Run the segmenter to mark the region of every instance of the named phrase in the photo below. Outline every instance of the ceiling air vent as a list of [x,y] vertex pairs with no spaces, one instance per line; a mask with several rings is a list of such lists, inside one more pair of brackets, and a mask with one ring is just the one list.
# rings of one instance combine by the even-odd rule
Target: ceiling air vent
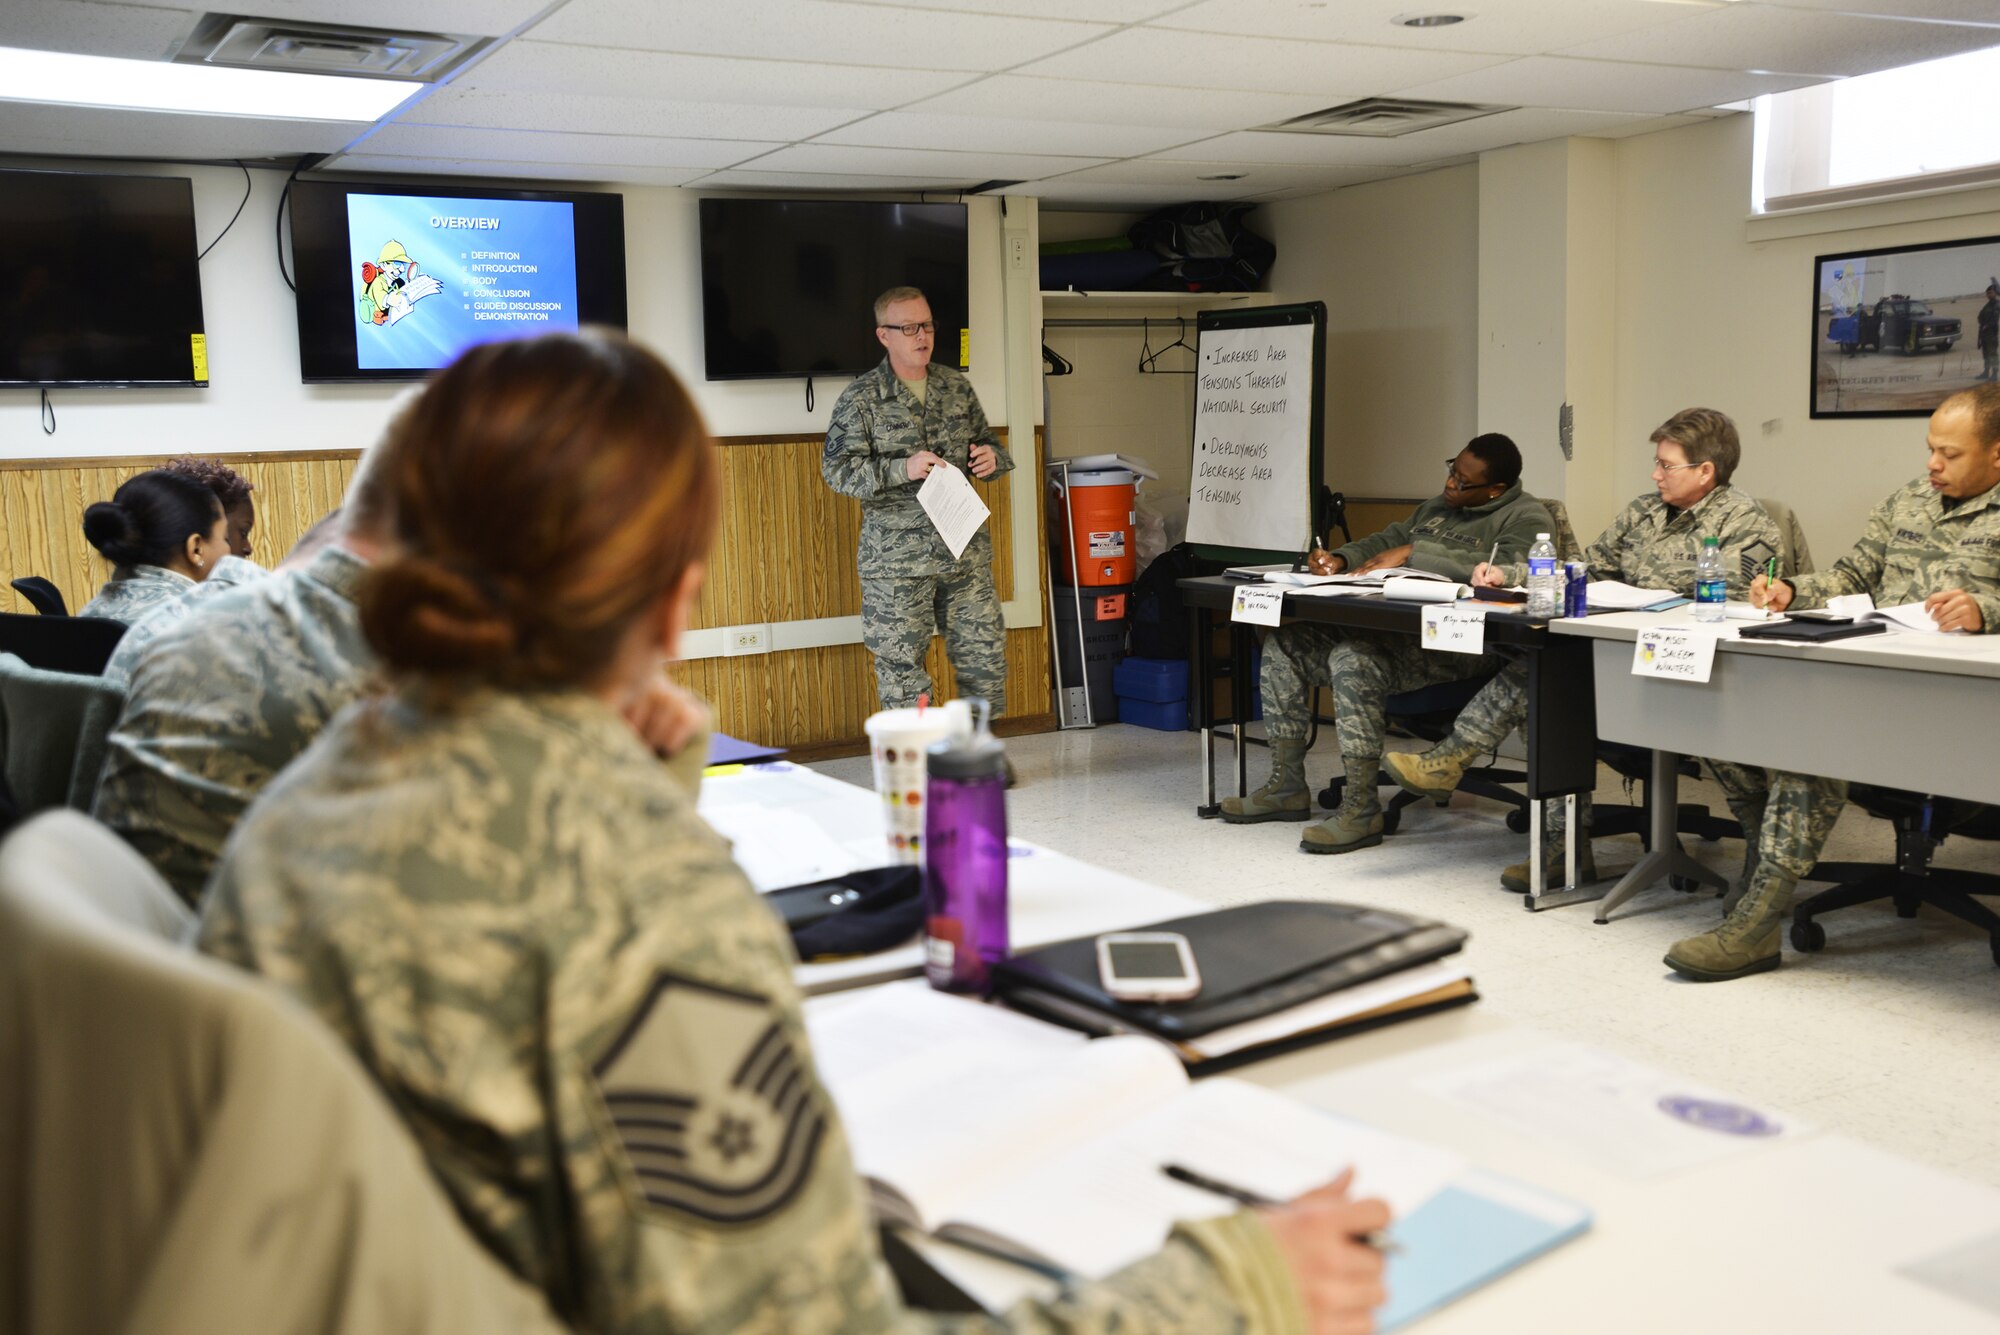
[[1452,103],[1373,96],[1256,128],[1265,131],[1343,136],[1394,137],[1518,108],[1503,105]]
[[177,62],[293,72],[437,81],[491,42],[489,38],[470,35],[379,30],[359,26],[206,14],[174,57]]

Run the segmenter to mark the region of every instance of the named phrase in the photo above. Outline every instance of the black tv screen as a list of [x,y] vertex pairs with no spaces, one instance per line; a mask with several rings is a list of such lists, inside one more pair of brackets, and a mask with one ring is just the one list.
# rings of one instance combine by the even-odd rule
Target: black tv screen
[[361,182],[295,181],[290,203],[302,379],[307,383],[420,380],[475,343],[595,325],[627,327],[623,198],[618,194]]
[[22,170],[0,170],[0,243],[10,271],[0,290],[0,384],[38,386],[206,386],[208,375],[192,188],[188,178]]
[[968,328],[966,208],[961,204],[711,198],[699,202],[705,368],[708,380],[854,375],[877,365],[886,355],[873,330],[872,303],[877,295],[893,286],[910,285],[924,290],[937,325],[934,361],[963,368],[964,331]]

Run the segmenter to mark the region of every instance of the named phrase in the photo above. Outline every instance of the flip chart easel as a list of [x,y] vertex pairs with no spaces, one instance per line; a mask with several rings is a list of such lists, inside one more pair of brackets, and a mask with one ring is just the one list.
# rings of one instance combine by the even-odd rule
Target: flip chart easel
[[1326,306],[1316,303],[1201,313],[1198,317],[1188,539],[1200,556],[1233,562],[1271,562],[1299,555],[1316,535],[1315,499],[1323,477],[1323,406],[1319,391],[1325,346]]

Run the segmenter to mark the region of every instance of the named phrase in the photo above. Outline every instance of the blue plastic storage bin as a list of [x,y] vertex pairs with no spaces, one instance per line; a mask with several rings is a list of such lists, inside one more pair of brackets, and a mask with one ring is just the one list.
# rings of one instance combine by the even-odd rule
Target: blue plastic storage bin
[[1189,729],[1189,705],[1185,698],[1168,701],[1153,701],[1121,697],[1119,703],[1119,721],[1162,731],[1184,731]]
[[1164,703],[1175,701],[1185,701],[1188,697],[1188,665],[1186,660],[1164,660],[1128,657],[1118,665],[1113,674],[1114,691],[1123,700]]

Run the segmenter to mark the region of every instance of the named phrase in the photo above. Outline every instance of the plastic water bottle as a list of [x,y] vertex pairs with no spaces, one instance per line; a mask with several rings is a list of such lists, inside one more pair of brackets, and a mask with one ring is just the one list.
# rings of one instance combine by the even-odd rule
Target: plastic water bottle
[[1722,623],[1726,618],[1726,584],[1718,538],[1710,536],[1703,539],[1703,546],[1695,567],[1695,620],[1708,623]]
[[944,991],[986,994],[991,990],[990,965],[1006,958],[1009,948],[1008,877],[1004,747],[988,730],[989,705],[980,699],[978,726],[972,735],[946,738],[927,748],[927,809],[924,840],[925,974],[932,986]]
[[1539,533],[1528,553],[1528,571],[1526,585],[1528,596],[1526,607],[1528,618],[1535,620],[1548,620],[1560,615],[1562,608],[1562,578],[1557,565],[1555,548],[1548,533]]

